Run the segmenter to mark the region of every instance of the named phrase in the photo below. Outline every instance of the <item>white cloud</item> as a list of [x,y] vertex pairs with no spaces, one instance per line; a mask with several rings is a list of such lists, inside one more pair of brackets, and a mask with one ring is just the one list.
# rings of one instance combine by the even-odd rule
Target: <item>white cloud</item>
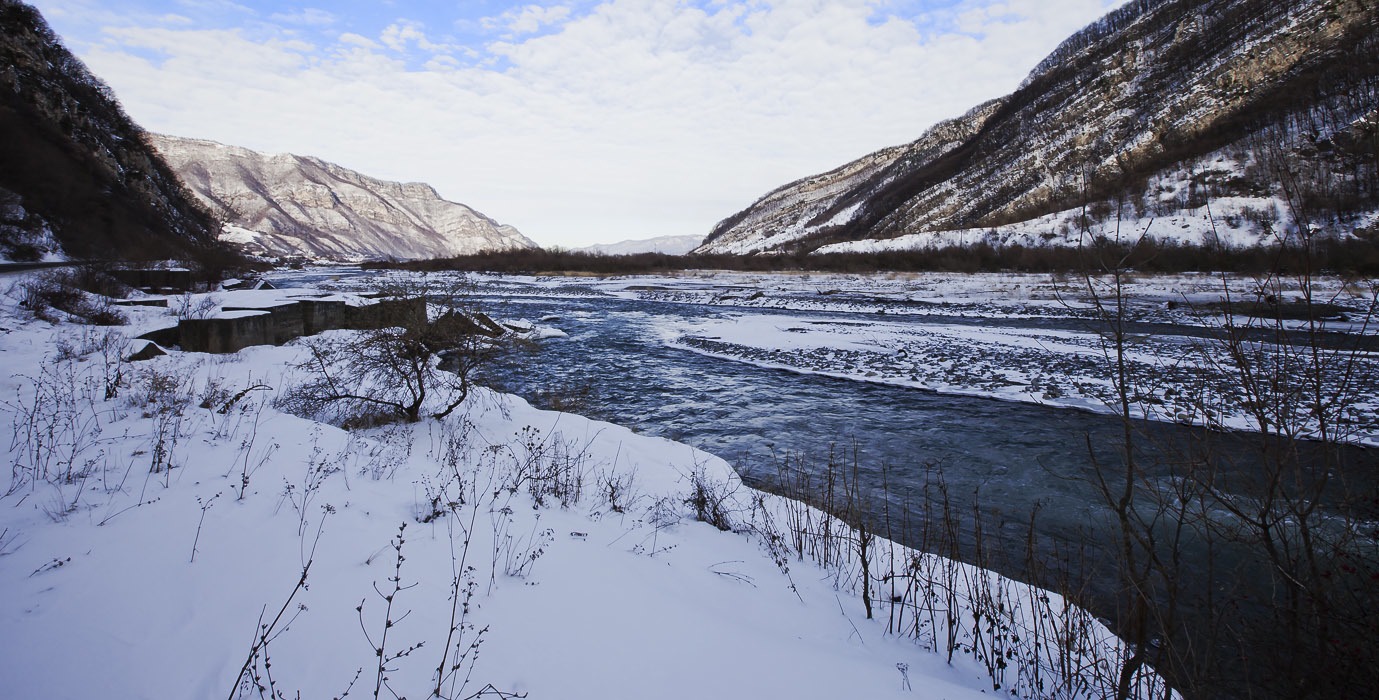
[[254,14],[254,11],[248,6],[228,0],[177,0],[176,4],[190,10],[206,10],[227,11],[249,15]]
[[496,17],[485,18],[481,23],[485,28],[502,32],[510,37],[535,33],[547,27],[561,23],[571,16],[571,9],[567,6],[559,5],[555,6],[528,5],[512,9]]
[[337,18],[330,12],[316,8],[307,8],[292,12],[271,14],[269,20],[277,22],[282,22],[287,24],[317,27],[331,26],[337,22]]
[[352,46],[370,50],[376,50],[382,47],[380,44],[368,38],[355,33],[347,32],[339,35],[338,40],[340,44]]
[[[683,233],[706,234],[713,224],[785,182],[834,167],[873,150],[917,138],[929,125],[1015,88],[1030,68],[1066,36],[1105,11],[1104,0],[964,1],[944,26],[962,25],[954,31],[920,29],[910,21],[880,18],[873,0],[761,0],[693,6],[678,0],[610,0],[579,14],[529,5],[509,12],[503,41],[464,47],[430,36],[420,22],[399,20],[372,39],[345,32],[329,47],[233,30],[190,30],[167,27],[108,30],[107,40],[84,54],[92,69],[112,85],[130,113],[152,130],[223,141],[260,149],[317,155],[375,176],[432,182],[447,197],[465,202],[547,244],[572,246],[598,241]],[[551,27],[559,30],[518,40],[515,33]],[[151,50],[166,58],[155,62],[141,57]]]
[[396,22],[386,27],[380,36],[380,43],[397,52],[407,52],[412,46],[430,53],[442,53],[451,51],[456,48],[450,44],[434,42],[430,40],[425,32],[425,27],[419,22],[404,19]]

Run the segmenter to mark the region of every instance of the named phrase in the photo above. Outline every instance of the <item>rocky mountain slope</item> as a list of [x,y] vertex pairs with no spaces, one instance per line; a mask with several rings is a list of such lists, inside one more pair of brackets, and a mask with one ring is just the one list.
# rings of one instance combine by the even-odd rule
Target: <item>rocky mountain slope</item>
[[[850,242],[908,237],[916,246],[950,240],[1000,242],[1071,243],[1078,238],[1058,212],[1079,212],[1089,203],[1095,218],[1148,220],[1157,215],[1195,211],[1214,198],[1245,198],[1231,214],[1256,219],[1255,243],[1284,230],[1302,208],[1311,224],[1365,234],[1379,202],[1379,6],[1367,0],[1133,0],[1072,37],[1036,67],[1017,91],[936,126],[914,143],[879,151],[835,170],[786,185],[716,225],[699,252],[744,253],[844,248]],[[956,240],[942,232],[965,232]],[[1044,216],[1041,231],[1030,227]]]
[[464,205],[442,199],[431,186],[420,183],[402,183],[379,180],[319,159],[289,154],[270,155],[210,141],[155,135],[152,141],[182,179],[227,224],[225,237],[258,254],[338,260],[385,259],[404,260],[456,256],[483,252],[537,247],[512,226],[502,225]]
[[148,143],[145,132],[126,115],[109,88],[64,47],[38,11],[23,2],[0,0],[0,257],[20,262],[56,257],[115,259],[156,259],[217,254],[217,223],[180,184],[177,178]]

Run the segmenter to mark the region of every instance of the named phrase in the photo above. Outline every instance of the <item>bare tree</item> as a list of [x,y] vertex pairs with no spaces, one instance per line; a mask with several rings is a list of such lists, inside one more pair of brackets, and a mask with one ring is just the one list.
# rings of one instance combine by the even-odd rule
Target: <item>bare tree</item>
[[305,342],[311,356],[299,367],[307,371],[309,379],[288,394],[288,407],[307,414],[332,413],[332,418],[349,427],[399,421],[416,422],[424,417],[443,418],[453,413],[469,396],[475,369],[499,353],[504,329],[483,314],[467,307],[471,290],[461,282],[438,287],[423,282],[386,287],[378,304],[358,314],[360,330]]
[[[1099,458],[1089,436],[1086,448],[1093,467],[1090,482],[1111,517],[1105,537],[1119,593],[1116,597],[1117,634],[1127,643],[1114,674],[1114,697],[1119,700],[1137,696],[1145,679],[1152,675],[1166,631],[1175,627],[1179,598],[1179,565],[1187,521],[1181,499],[1164,498],[1151,474],[1163,471],[1163,463],[1146,464],[1141,453],[1147,440],[1135,418],[1148,413],[1144,406],[1145,386],[1130,366],[1128,347],[1132,317],[1126,291],[1131,268],[1144,260],[1148,226],[1131,240],[1124,240],[1118,213],[1112,237],[1091,235],[1088,216],[1084,214],[1082,252],[1086,259],[1082,279],[1098,328],[1111,391],[1106,403],[1118,420],[1120,430],[1115,459]],[[1182,679],[1169,678],[1165,692]]]
[[[1153,414],[1152,392],[1128,365],[1126,272],[1146,262],[1136,240],[1111,247],[1095,239],[1083,249],[1088,258],[1083,278],[1102,329],[1111,407],[1122,425],[1115,458],[1093,457],[1092,483],[1111,516],[1106,535],[1118,586],[1116,631],[1128,643],[1114,693],[1119,699],[1133,694],[1133,676],[1152,664],[1189,697],[1305,698],[1346,696],[1368,685],[1379,647],[1379,481],[1372,455],[1347,445],[1364,426],[1362,406],[1379,379],[1366,337],[1379,309],[1373,284],[1339,284],[1335,293],[1323,293],[1318,219],[1331,214],[1316,210],[1284,148],[1262,139],[1252,144],[1254,156],[1265,165],[1288,214],[1269,250],[1276,262],[1242,295],[1238,279],[1222,274],[1223,302],[1198,308],[1202,323],[1217,332],[1197,343],[1198,379],[1184,390],[1195,398],[1191,438],[1159,443],[1134,416]],[[1248,431],[1229,433],[1219,428],[1230,417],[1246,419]]]
[[1245,586],[1252,609],[1236,623],[1240,645],[1254,652],[1253,667],[1272,697],[1295,698],[1342,696],[1367,686],[1379,653],[1379,536],[1373,524],[1379,511],[1379,484],[1370,455],[1347,446],[1359,428],[1355,406],[1370,397],[1376,378],[1363,338],[1376,319],[1376,290],[1346,285],[1336,294],[1363,295],[1364,310],[1348,312],[1344,323],[1359,330],[1345,336],[1331,332],[1342,298],[1323,294],[1317,265],[1318,219],[1331,214],[1317,210],[1312,196],[1292,157],[1275,142],[1260,140],[1254,152],[1272,174],[1290,219],[1276,237],[1276,255],[1286,263],[1255,279],[1251,293],[1232,295],[1226,285],[1221,340],[1203,349],[1206,363],[1231,380],[1232,393],[1223,400],[1239,404],[1257,437],[1251,454],[1200,463],[1204,507],[1228,515],[1208,522],[1224,538],[1244,548],[1256,564]]

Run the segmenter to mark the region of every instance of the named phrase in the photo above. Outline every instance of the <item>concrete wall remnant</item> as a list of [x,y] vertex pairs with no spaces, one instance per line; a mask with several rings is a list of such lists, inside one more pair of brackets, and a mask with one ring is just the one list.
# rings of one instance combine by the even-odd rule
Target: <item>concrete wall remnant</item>
[[184,350],[213,353],[232,353],[253,345],[275,344],[276,336],[272,313],[261,310],[227,312],[208,319],[182,319],[178,325],[178,343]]
[[[344,300],[321,299],[286,300],[280,303],[257,307],[225,306],[218,315],[204,319],[181,319],[176,327],[160,329],[143,334],[139,337],[166,347],[179,346],[186,352],[231,353],[253,345],[280,345],[299,337],[314,335],[332,329],[370,329],[412,324],[426,319],[427,309],[425,299],[415,299],[385,300],[363,306],[351,307]],[[489,319],[480,332],[490,335],[495,324]]]
[[193,290],[194,282],[191,271],[186,269],[110,269],[106,273],[125,284],[146,291],[156,293],[172,292],[177,293]]

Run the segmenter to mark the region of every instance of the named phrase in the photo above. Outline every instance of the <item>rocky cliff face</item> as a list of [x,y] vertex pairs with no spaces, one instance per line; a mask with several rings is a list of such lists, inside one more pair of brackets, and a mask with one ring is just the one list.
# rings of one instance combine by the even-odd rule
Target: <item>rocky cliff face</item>
[[216,254],[218,224],[183,187],[147,141],[145,133],[124,112],[109,89],[63,46],[36,9],[19,1],[0,0],[0,257],[20,261],[62,256],[107,259],[156,259]]
[[1379,202],[1379,181],[1375,168],[1379,98],[1379,7],[1365,0],[1134,0],[1071,38],[1042,62],[1015,92],[938,126],[910,145],[883,150],[831,172],[785,186],[717,225],[699,251],[737,253],[814,249],[824,245],[959,230],[995,230],[1100,201],[1164,209],[1166,183],[1191,187],[1194,197],[1245,196],[1306,200],[1331,224],[1356,223]]
[[511,226],[502,225],[464,205],[444,200],[429,184],[382,181],[316,158],[285,154],[270,155],[210,141],[155,135],[152,141],[185,182],[203,202],[226,221],[226,238],[260,254],[339,260],[384,259],[402,260],[421,259],[537,247]]

